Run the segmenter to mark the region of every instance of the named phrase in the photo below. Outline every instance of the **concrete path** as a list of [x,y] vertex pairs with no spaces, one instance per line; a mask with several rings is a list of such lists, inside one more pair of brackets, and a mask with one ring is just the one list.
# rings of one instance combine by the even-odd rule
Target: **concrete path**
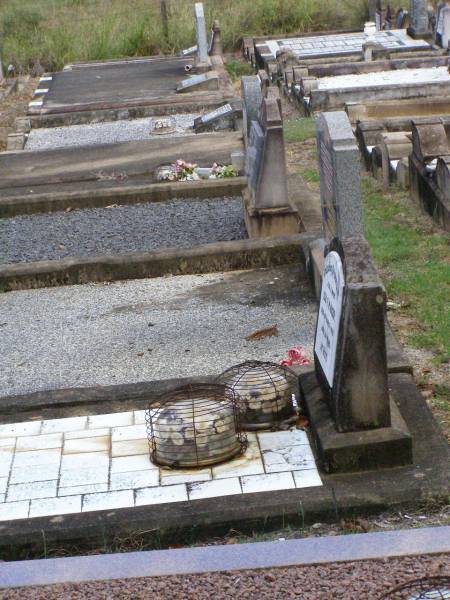
[[443,553],[450,553],[450,526],[409,530],[281,541],[142,552],[52,559],[0,564],[0,587],[15,587],[29,585],[41,585],[57,583],[187,574],[248,569],[262,569],[327,563]]

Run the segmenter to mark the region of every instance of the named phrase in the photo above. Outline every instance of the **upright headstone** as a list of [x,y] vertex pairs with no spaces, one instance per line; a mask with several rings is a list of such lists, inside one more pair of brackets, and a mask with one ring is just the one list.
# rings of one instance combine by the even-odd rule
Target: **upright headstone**
[[260,210],[287,207],[289,204],[288,199],[287,178],[283,126],[278,99],[269,97],[262,100],[260,120],[264,133],[264,146],[254,201],[254,208]]
[[197,60],[198,64],[202,65],[208,63],[208,46],[206,29],[206,25],[204,13],[203,4],[201,3],[195,3],[194,9],[195,15],[196,30],[197,40]]
[[358,147],[347,115],[342,111],[318,114],[317,123],[317,142],[319,162],[322,212],[324,233],[325,239],[329,241],[335,237],[364,236],[364,230],[361,197],[360,168],[360,159]]
[[373,263],[368,243],[362,235],[340,239],[335,237],[330,243],[325,261],[314,351],[316,372],[325,394],[336,428],[340,432],[346,432],[389,427],[391,422],[385,330],[385,292]]
[[243,104],[243,125],[244,137],[246,144],[249,136],[252,121],[257,121],[259,118],[259,114],[263,96],[261,90],[261,83],[258,76],[245,76],[241,78],[241,92]]
[[377,0],[368,0],[369,17],[369,21],[374,22],[375,22],[376,18],[377,4]]
[[429,27],[428,4],[428,0],[411,0],[410,11],[410,26],[408,30],[409,35],[415,38],[425,37],[429,37],[431,34]]
[[0,55],[0,83],[2,83],[4,78],[4,75],[3,66],[1,52]]
[[209,56],[222,56],[221,30],[220,25],[218,20],[215,20],[213,24],[210,47],[209,48]]
[[449,47],[450,35],[450,5],[449,5],[441,9],[440,15],[441,27],[442,28],[441,33],[441,43],[442,47],[446,49]]

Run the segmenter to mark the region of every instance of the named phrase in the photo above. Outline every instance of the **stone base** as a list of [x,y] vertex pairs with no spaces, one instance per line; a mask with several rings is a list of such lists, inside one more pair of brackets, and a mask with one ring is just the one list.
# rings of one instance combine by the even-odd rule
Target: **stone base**
[[261,209],[256,209],[251,206],[251,202],[248,195],[244,192],[244,217],[247,230],[250,239],[266,238],[297,234],[303,230],[301,219],[297,211],[288,206],[284,207]]
[[300,387],[302,399],[308,414],[321,466],[328,473],[348,472],[402,466],[412,464],[413,460],[412,447],[412,440],[406,424],[400,413],[394,398],[391,395],[391,427],[386,427],[374,430],[341,433],[337,431],[314,370],[300,376]]
[[417,31],[411,27],[407,27],[407,33],[411,38],[416,39],[421,39],[427,41],[432,40],[433,38],[433,33],[431,32],[421,32]]
[[196,74],[200,74],[205,73],[211,70],[212,66],[210,59],[208,62],[195,62],[194,65],[194,71]]

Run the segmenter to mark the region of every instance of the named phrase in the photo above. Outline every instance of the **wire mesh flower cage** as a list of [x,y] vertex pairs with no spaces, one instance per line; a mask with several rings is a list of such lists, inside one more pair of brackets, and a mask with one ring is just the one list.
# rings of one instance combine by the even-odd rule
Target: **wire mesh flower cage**
[[378,598],[381,600],[450,600],[450,575],[437,575],[408,581],[393,588]]
[[271,362],[251,361],[246,361],[227,370],[219,376],[218,381],[223,384],[230,386],[234,391],[241,405],[242,415],[242,428],[248,430],[257,430],[271,428],[282,423],[290,423],[296,421],[296,411],[294,405],[298,385],[296,375],[289,369]]
[[247,445],[247,439],[241,425],[241,415],[234,391],[229,386],[218,384],[197,384],[178,388],[162,395],[149,406],[146,411],[147,430],[150,447],[150,457],[153,462],[162,466],[193,468],[219,463],[230,459],[245,452]]

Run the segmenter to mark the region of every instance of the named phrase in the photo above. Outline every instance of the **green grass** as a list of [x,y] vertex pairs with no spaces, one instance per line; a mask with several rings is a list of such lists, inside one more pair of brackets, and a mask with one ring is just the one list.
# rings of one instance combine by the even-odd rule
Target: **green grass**
[[[165,38],[161,21],[159,0],[2,0],[0,4],[0,49],[5,63],[14,63],[19,71],[26,71],[40,65],[47,70],[60,69],[67,61],[86,60],[168,53],[191,46],[195,40],[193,9],[194,0],[167,0],[169,20],[168,40]],[[220,20],[224,47],[228,51],[238,49],[243,36],[299,32],[348,27],[361,27],[367,16],[367,0],[329,0],[325,3],[314,0],[204,0],[208,29],[215,18]]]
[[[409,334],[408,341],[412,346],[429,350],[433,352],[438,363],[450,361],[450,237],[443,232],[439,233],[427,219],[421,219],[419,211],[411,202],[407,194],[394,190],[390,193],[384,194],[379,191],[373,178],[365,177],[363,181],[363,197],[365,213],[366,236],[390,298],[402,306],[401,310],[416,321],[417,325]],[[305,118],[285,121],[285,138],[287,142],[302,142],[315,137],[315,119]],[[320,179],[318,171],[312,168],[302,170],[300,164],[299,171],[306,181],[317,183]],[[443,387],[437,394],[449,409],[448,388]]]
[[405,201],[401,193],[383,194],[376,190],[373,180],[366,179],[364,183],[364,192],[366,227],[366,235],[371,247],[374,257],[384,276],[384,280],[389,296],[402,303],[402,310],[415,319],[418,324],[418,330],[410,331],[409,342],[414,346],[430,350],[434,352],[439,362],[450,361],[450,255],[449,236],[411,220],[408,210],[413,214],[416,209]]
[[239,79],[244,76],[250,75],[254,75],[255,73],[251,65],[248,64],[248,63],[236,60],[234,60],[227,63],[226,67],[229,74],[233,81],[237,81]]
[[319,183],[320,181],[320,175],[317,169],[307,169],[303,171],[302,170],[301,174],[304,180],[308,182],[315,183]]
[[302,142],[316,137],[316,127],[314,118],[299,118],[297,119],[291,119],[284,122],[284,130],[285,140],[288,142]]

